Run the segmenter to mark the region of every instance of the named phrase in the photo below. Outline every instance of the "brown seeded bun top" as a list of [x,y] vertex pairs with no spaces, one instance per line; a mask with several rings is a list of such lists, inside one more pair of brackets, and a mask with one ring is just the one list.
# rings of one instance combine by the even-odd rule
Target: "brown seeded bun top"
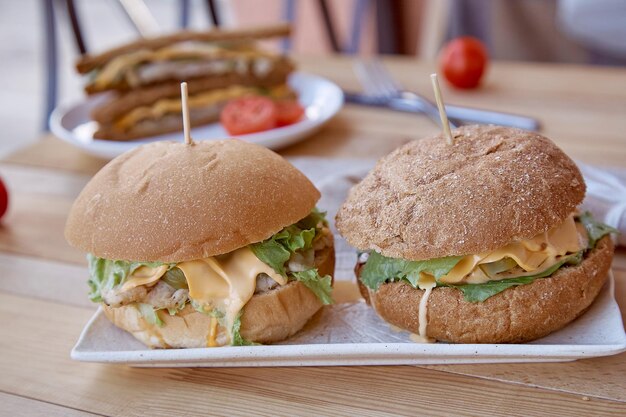
[[381,159],[365,179],[354,187],[336,217],[337,228],[350,244],[362,250],[374,250],[389,257],[419,260],[456,255],[464,255],[497,249],[513,241],[531,238],[562,222],[584,198],[585,187],[582,175],[572,160],[548,139],[538,134],[517,129],[493,126],[467,126],[452,131],[456,141],[450,146],[442,135],[408,143]]
[[280,156],[264,147],[232,139],[220,141],[201,141],[191,145],[175,142],[157,142],[139,147],[116,158],[99,171],[81,192],[70,211],[65,230],[66,239],[74,246],[102,258],[118,260],[181,262],[225,253],[268,238],[283,228],[307,216],[314,207],[320,196],[319,192],[305,176]]

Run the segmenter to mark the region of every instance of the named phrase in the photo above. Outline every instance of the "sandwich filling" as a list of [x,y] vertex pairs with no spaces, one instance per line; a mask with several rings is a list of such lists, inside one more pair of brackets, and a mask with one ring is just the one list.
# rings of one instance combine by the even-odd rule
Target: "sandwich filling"
[[98,91],[113,88],[120,84],[134,88],[153,83],[173,79],[187,79],[231,73],[235,73],[243,76],[252,75],[258,78],[263,78],[269,75],[277,65],[283,65],[286,61],[282,56],[259,50],[249,41],[229,42],[212,42],[186,41],[177,43],[155,50],[143,49],[118,56],[92,72],[90,85]]
[[315,209],[309,215],[295,224],[285,228],[267,240],[247,246],[226,254],[177,263],[114,261],[89,255],[90,271],[90,299],[95,302],[101,302],[113,307],[132,305],[136,307],[147,321],[158,326],[163,326],[162,314],[176,315],[189,304],[198,311],[211,316],[211,325],[208,331],[206,345],[210,347],[226,345],[245,345],[253,343],[244,339],[239,332],[241,315],[245,305],[254,295],[271,291],[292,281],[301,281],[325,304],[331,304],[331,276],[320,276],[315,265],[316,256],[332,244],[332,236],[323,214]]
[[[237,85],[227,87],[195,94],[190,96],[188,102],[193,124],[194,115],[203,118],[202,109],[214,109],[226,103],[231,100],[252,95],[264,95],[274,99],[291,98],[296,94],[285,84],[270,88],[248,87]],[[160,99],[148,106],[137,107],[120,117],[113,123],[113,127],[116,131],[125,132],[130,130],[139,124],[152,121],[157,122],[163,118],[172,115],[179,119],[182,105],[179,97],[173,97]]]
[[[376,291],[384,282],[404,281],[416,288],[427,290],[427,295],[436,287],[453,287],[462,291],[465,300],[474,303],[481,302],[509,288],[532,283],[536,279],[549,277],[561,268],[580,263],[586,252],[594,248],[598,240],[616,230],[593,219],[589,212],[578,215],[573,214],[566,218],[564,222],[543,233],[539,234],[531,239],[513,242],[502,248],[477,254],[454,256],[424,260],[408,260],[386,257],[374,251],[360,255],[358,268],[360,281],[371,291]],[[425,293],[420,303],[419,320],[420,324],[419,339],[426,340],[426,309],[427,297]]]

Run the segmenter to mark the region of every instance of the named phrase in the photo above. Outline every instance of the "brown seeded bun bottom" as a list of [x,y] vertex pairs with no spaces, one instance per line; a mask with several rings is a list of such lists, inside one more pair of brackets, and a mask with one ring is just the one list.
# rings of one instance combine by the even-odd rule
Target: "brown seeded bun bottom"
[[[267,292],[254,295],[244,308],[241,323],[240,333],[245,340],[264,344],[272,343],[287,339],[301,329],[306,323],[323,305],[318,298],[303,283],[292,281]],[[142,317],[138,309],[131,305],[114,308],[102,304],[106,317],[118,327],[129,332],[137,339],[152,348],[196,348],[205,347],[212,317],[198,312],[188,305],[174,317],[162,312],[158,316],[165,322],[162,327],[151,324]],[[335,262],[334,246],[331,241],[330,246],[316,252],[315,263],[321,276],[333,275]]]
[[[538,339],[564,327],[587,310],[599,293],[607,278],[613,255],[614,246],[609,236],[603,238],[579,265],[562,268],[550,277],[537,279],[533,283],[510,288],[482,302],[474,303],[465,301],[460,290],[447,287],[438,287],[433,290],[428,300],[427,315],[427,335],[439,341],[458,343],[522,343]],[[382,319],[393,325],[417,334],[419,326],[418,305],[425,291],[414,288],[405,282],[384,283],[377,291],[370,291],[359,281],[361,293]]]

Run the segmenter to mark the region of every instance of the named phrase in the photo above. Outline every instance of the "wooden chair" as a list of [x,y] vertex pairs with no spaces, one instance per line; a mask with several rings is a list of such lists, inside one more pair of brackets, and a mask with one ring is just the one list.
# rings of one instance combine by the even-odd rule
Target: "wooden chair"
[[[44,24],[45,28],[44,41],[46,68],[46,93],[43,130],[48,130],[49,117],[57,103],[58,87],[58,31],[56,18],[64,13],[70,23],[77,53],[82,54],[88,53],[89,49],[84,37],[79,15],[74,0],[41,0],[44,13]],[[143,0],[118,0],[117,3],[121,8],[131,24],[140,36],[149,36],[159,32],[158,24]],[[179,20],[179,28],[187,28],[189,23],[190,0],[179,0],[180,5]],[[206,0],[206,6],[210,21],[214,27],[220,27],[219,13],[214,0]]]

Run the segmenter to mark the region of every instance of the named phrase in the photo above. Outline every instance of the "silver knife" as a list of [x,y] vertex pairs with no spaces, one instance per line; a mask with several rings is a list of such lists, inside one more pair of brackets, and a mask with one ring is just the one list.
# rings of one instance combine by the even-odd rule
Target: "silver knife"
[[[459,124],[475,123],[480,124],[492,124],[519,128],[527,130],[536,131],[540,129],[540,122],[533,118],[525,116],[488,110],[451,105],[446,105],[445,108],[449,118],[454,120]],[[405,95],[401,97],[387,98],[380,98],[366,94],[344,91],[345,101],[349,103],[377,107],[383,107],[399,111],[411,113],[423,113],[428,111],[427,106],[417,97],[409,97]]]

